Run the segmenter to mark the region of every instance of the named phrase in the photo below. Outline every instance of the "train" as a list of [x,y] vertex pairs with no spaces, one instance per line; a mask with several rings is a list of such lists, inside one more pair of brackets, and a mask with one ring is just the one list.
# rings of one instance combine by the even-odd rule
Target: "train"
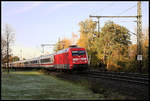
[[88,57],[87,52],[85,48],[79,47],[76,45],[72,45],[67,48],[54,53],[53,54],[43,55],[42,56],[30,59],[19,61],[14,62],[10,63],[10,67],[15,68],[40,68],[38,67],[43,68],[49,69],[64,70],[84,70],[88,69]]

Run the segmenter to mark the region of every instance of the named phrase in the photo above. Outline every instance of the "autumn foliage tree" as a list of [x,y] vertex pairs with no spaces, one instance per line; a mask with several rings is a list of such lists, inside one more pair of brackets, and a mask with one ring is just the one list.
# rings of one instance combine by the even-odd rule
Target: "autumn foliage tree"
[[[21,59],[17,56],[15,56],[9,55],[9,62],[13,62],[18,61]],[[1,60],[5,63],[7,62],[7,56],[6,56]]]
[[94,34],[98,33],[96,31],[96,23],[94,22],[90,19],[86,19],[85,21],[81,21],[79,24],[80,28],[80,32],[79,30],[80,34],[80,37],[77,43],[78,46],[86,48],[88,55],[89,60],[89,64],[97,64],[97,61],[95,56],[96,50],[93,44],[94,44],[95,40],[94,41],[94,37],[95,39]]
[[97,54],[98,52],[97,56],[98,58],[103,60],[104,64],[108,65],[107,66],[107,69],[110,69],[123,68],[128,60],[128,48],[131,43],[130,39],[130,35],[128,29],[127,29],[124,27],[114,23],[115,22],[109,21],[107,22],[106,22],[104,26],[101,30],[100,36],[101,37],[97,38],[97,42],[95,44],[97,48]]
[[143,65],[142,72],[144,72],[148,73],[149,69],[149,29],[147,28],[146,27],[143,31],[142,43],[143,55]]
[[[149,32],[148,28],[144,28],[142,35],[142,44],[141,42],[142,46],[142,49],[141,47],[142,51],[142,68],[141,66],[142,70],[142,73],[148,73],[149,65]],[[139,72],[138,68],[137,67],[138,63],[137,65],[137,43],[135,44],[130,45],[129,50],[129,59],[128,66],[126,66],[125,71],[134,72]]]
[[58,51],[69,47],[70,44],[71,46],[71,40],[67,39],[69,38],[65,38],[63,39],[58,41],[55,46],[54,49],[55,53],[56,52]]
[[[96,23],[91,20],[92,19],[88,19],[79,23],[80,27],[80,37],[78,41],[78,45],[87,49],[90,61],[90,64],[98,64],[102,62],[104,63],[102,64],[106,64],[108,70],[109,69],[116,69],[121,68],[125,65],[128,60],[128,48],[131,43],[130,40],[130,35],[128,29],[127,29],[124,27],[114,23],[115,22],[110,21],[106,22],[100,33],[97,32],[96,27]],[[98,37],[99,36],[101,37]]]

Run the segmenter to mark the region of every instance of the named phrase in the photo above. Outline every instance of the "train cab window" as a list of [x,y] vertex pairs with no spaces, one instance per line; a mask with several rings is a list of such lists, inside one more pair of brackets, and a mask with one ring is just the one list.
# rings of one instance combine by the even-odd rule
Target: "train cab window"
[[42,64],[43,63],[46,62],[50,62],[51,61],[50,58],[46,58],[48,59],[41,59]]
[[58,51],[57,54],[60,54],[68,52],[68,49],[65,49]]
[[85,55],[85,51],[72,51],[72,56],[81,55]]

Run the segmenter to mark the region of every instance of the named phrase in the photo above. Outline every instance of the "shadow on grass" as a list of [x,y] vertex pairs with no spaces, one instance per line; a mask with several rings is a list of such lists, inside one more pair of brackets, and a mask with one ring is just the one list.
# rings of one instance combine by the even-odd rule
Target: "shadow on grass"
[[75,75],[68,74],[61,72],[63,73],[55,73],[45,72],[46,75],[51,75],[57,78],[62,80],[69,81],[69,82],[77,85],[82,86],[90,90],[94,93],[98,95],[99,95],[100,99],[101,98],[112,100],[124,100],[128,99],[128,98],[118,93],[111,90],[112,89],[104,88],[101,84],[103,83],[99,82],[95,81],[97,80],[93,81],[92,79],[92,81],[87,78],[83,78]]

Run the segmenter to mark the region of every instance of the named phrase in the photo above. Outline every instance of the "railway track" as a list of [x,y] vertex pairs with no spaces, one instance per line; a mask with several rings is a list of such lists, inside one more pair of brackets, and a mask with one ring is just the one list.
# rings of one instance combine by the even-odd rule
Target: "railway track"
[[90,71],[82,72],[77,72],[77,74],[80,74],[82,76],[87,76],[93,78],[99,78],[108,79],[120,81],[125,82],[138,84],[142,84],[148,86],[149,84],[149,75],[144,74],[132,73],[118,72],[114,72],[110,71],[112,72],[108,71],[100,71],[88,70]]

